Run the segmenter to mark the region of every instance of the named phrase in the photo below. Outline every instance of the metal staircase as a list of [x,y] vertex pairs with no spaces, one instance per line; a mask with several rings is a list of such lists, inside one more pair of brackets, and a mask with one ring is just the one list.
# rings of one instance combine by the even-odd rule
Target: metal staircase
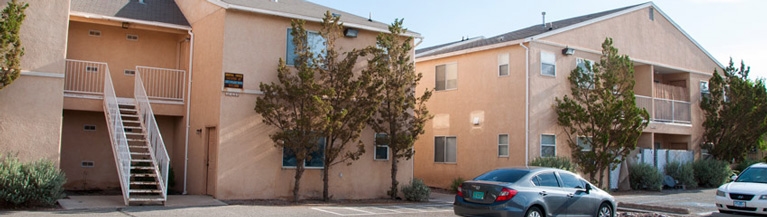
[[118,105],[126,137],[131,158],[130,163],[129,194],[130,192],[129,202],[164,202],[165,198],[163,194],[165,186],[161,185],[159,169],[150,150],[150,144],[147,139],[146,131],[135,104],[122,104],[118,103]]

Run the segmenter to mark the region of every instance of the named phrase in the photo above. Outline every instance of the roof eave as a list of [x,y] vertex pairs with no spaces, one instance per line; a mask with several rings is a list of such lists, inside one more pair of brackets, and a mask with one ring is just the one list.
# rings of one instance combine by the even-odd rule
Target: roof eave
[[151,26],[161,27],[165,28],[181,30],[188,31],[193,29],[189,26],[187,26],[158,22],[141,20],[126,18],[110,16],[96,14],[83,12],[70,11],[70,16],[82,17],[89,19],[98,19],[110,21],[123,22],[133,23]]
[[477,47],[461,50],[451,52],[447,53],[430,56],[422,56],[426,54],[424,54],[417,56],[415,62],[419,62],[442,58],[470,53],[487,50],[499,48],[509,46],[517,45],[522,43],[526,43],[527,41],[523,39],[516,40],[500,43],[484,46]]

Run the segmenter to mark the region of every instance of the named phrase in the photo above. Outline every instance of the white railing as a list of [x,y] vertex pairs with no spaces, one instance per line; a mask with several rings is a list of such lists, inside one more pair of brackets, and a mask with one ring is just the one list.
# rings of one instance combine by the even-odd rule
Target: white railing
[[105,76],[109,71],[108,67],[106,63],[75,60],[66,60],[64,91],[68,93],[88,94],[101,95],[105,89]]
[[138,114],[146,129],[146,138],[150,145],[151,157],[154,162],[156,162],[155,166],[159,168],[158,180],[160,183],[163,198],[167,198],[167,188],[166,184],[168,179],[169,157],[161,135],[146,92],[141,78],[142,74],[137,72],[134,89],[134,97],[136,98]]
[[661,122],[666,122],[686,124],[691,124],[691,103],[683,101],[649,97],[645,96],[636,95],[636,105],[641,108],[645,108],[648,112],[652,121]]
[[151,99],[178,101],[183,101],[184,95],[186,74],[184,70],[160,68],[141,66],[137,66],[137,80],[141,79],[145,86],[146,95]]
[[112,148],[115,159],[120,182],[125,204],[128,205],[129,201],[130,187],[130,170],[131,158],[123,123],[121,117],[118,104],[117,99],[108,69],[107,69],[105,74],[104,85],[104,108],[106,119],[107,119]]

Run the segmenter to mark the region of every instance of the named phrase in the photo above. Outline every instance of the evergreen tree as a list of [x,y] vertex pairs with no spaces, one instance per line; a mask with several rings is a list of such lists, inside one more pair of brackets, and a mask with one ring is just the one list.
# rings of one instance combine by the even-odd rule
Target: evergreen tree
[[579,167],[581,172],[585,173],[591,181],[603,186],[604,173],[609,169],[614,169],[635,148],[639,137],[648,123],[649,115],[645,109],[636,107],[633,87],[635,86],[633,64],[628,56],[618,54],[618,50],[613,45],[611,38],[607,38],[602,45],[602,55],[599,63],[595,63],[592,67],[590,63],[585,64],[585,69],[577,67],[572,71],[569,77],[571,94],[556,99],[555,109],[558,116],[557,122],[564,128],[572,154],[572,159]]
[[2,10],[0,21],[0,56],[2,56],[2,61],[0,61],[0,90],[9,85],[20,76],[20,60],[24,53],[24,49],[22,46],[19,33],[22,23],[26,16],[24,12],[28,5],[27,3],[20,3],[16,0],[13,0],[8,3],[7,7]]

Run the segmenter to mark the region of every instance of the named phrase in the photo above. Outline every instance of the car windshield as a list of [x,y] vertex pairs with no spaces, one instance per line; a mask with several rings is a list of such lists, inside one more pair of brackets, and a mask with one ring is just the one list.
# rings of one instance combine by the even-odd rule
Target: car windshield
[[474,180],[487,181],[503,182],[512,183],[518,181],[522,177],[530,172],[526,170],[504,169],[494,170],[481,175],[475,178]]
[[740,174],[735,182],[746,182],[763,183],[767,183],[767,168],[748,168]]

